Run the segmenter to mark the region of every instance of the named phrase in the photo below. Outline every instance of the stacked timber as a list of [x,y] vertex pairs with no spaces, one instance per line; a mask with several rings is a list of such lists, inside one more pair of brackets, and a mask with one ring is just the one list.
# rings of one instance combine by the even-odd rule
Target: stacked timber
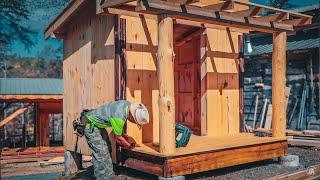
[[[288,130],[287,128],[286,132],[286,136],[288,140],[288,144],[292,146],[296,146],[313,147],[320,148],[320,131],[314,130],[306,130],[302,131]],[[271,137],[272,135],[272,133],[270,129],[258,128],[256,129],[253,130],[253,131],[256,136],[265,137]]]
[[[317,59],[313,59],[313,67],[312,69],[313,75],[310,74],[310,59],[300,57],[302,58],[288,58],[286,77],[286,85],[289,90],[288,97],[287,112],[287,128],[295,130],[299,129],[300,130],[309,129],[318,130],[320,129],[319,108],[319,93],[317,93],[318,86],[316,82],[320,81],[317,78],[319,64],[317,63]],[[245,63],[244,82],[244,108],[246,124],[253,128],[253,124],[255,124],[255,128],[269,128],[270,114],[268,116],[268,110],[271,106],[272,98],[272,66],[271,59],[252,58],[246,59]],[[312,94],[311,89],[311,83],[314,88]],[[303,96],[305,96],[304,104],[303,101]],[[304,93],[304,88],[306,92]]]

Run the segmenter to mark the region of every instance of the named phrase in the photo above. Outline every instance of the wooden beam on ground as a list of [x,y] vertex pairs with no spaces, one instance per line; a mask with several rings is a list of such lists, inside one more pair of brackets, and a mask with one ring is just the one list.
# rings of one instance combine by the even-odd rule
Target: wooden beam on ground
[[313,147],[320,147],[320,142],[319,140],[315,140],[301,139],[288,138],[288,144],[294,146],[298,146]]
[[292,173],[288,173],[272,177],[269,179],[285,180],[289,180],[296,179],[294,180],[301,179],[319,179],[320,177],[320,165],[314,165],[316,166],[311,166],[306,169],[297,171]]
[[28,108],[26,107],[27,108],[22,108],[17,110],[13,113],[4,119],[0,122],[0,127],[4,126],[5,125],[13,120],[21,114],[25,112]]
[[159,129],[160,133],[159,138],[159,149],[160,153],[165,154],[175,153],[175,116],[174,81],[174,68],[173,34],[173,20],[171,16],[167,14],[161,14],[159,18],[158,27],[158,48],[157,61],[158,65],[157,67],[159,90],[159,115],[160,125]]
[[286,75],[286,38],[287,40],[286,32],[278,32],[273,34],[273,44],[272,67],[272,108],[273,106],[272,113],[272,131],[273,137],[285,137],[286,123],[286,99],[285,95]]

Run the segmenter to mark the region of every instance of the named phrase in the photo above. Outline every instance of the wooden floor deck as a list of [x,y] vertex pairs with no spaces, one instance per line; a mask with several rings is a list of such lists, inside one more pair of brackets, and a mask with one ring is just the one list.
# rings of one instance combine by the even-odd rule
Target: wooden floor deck
[[157,150],[157,147],[151,144],[145,144],[132,150],[124,150],[123,157],[123,165],[135,169],[145,172],[161,176],[168,177],[183,175],[200,172],[246,163],[283,156],[287,153],[287,140],[284,138],[262,137],[256,137],[251,134],[241,133],[243,134],[232,135],[221,137],[192,136],[187,147],[181,148],[177,148],[174,154],[161,155]]
[[158,147],[150,143],[139,145],[141,147],[136,147],[133,151],[159,156],[166,157],[177,156],[196,153],[217,150],[226,149],[238,147],[254,145],[267,143],[280,141],[285,140],[284,138],[262,137],[258,137],[248,133],[241,133],[241,134],[218,137],[197,136],[193,135],[192,136],[187,147],[177,148],[175,153],[173,154],[161,155],[158,151]]

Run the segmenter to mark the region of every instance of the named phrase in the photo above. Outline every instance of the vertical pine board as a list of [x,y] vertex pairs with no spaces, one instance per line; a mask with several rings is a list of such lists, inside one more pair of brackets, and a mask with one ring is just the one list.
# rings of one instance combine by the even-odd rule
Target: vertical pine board
[[[201,107],[202,111],[202,125],[206,125],[206,133],[201,133],[211,136],[220,136],[239,133],[239,91],[238,68],[236,59],[233,59],[225,57],[216,57],[207,55],[207,56],[201,67],[202,89],[202,105],[207,107]],[[215,29],[207,28],[206,32],[208,40],[207,41],[206,50],[225,53],[238,53],[238,32],[231,32],[226,29]],[[204,117],[203,112],[206,112],[207,123],[204,122]],[[206,83],[206,87],[202,85]],[[202,131],[205,130],[203,126]]]
[[158,89],[156,67],[156,57],[157,35],[157,21],[153,19],[148,19],[142,16],[136,17],[120,16],[126,20],[126,41],[127,45],[126,49],[127,71],[127,88],[126,90],[127,100],[134,102],[141,102],[147,107],[150,114],[150,123],[139,130],[136,125],[129,122],[127,125],[127,133],[136,139],[138,143],[147,142],[158,142],[159,123],[158,114]]
[[85,137],[77,138],[73,131],[72,122],[75,119],[79,118],[80,114],[83,109],[91,109],[112,101],[114,100],[114,48],[113,16],[103,16],[99,17],[95,15],[94,11],[89,11],[92,15],[87,15],[81,18],[78,22],[74,22],[68,29],[67,35],[64,44],[64,55],[65,59],[63,64],[64,72],[64,138],[65,148],[71,151],[75,151],[80,153],[90,155],[91,151],[87,144]]

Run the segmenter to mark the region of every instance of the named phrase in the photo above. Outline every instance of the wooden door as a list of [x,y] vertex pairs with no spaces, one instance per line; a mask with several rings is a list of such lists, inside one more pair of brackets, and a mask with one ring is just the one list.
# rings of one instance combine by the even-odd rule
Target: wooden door
[[189,41],[179,46],[175,46],[175,55],[176,53],[175,62],[175,90],[176,112],[176,122],[183,124],[187,126],[193,130],[194,134],[200,134],[200,92],[200,62],[199,58],[200,48],[200,41],[199,37],[194,37]]

